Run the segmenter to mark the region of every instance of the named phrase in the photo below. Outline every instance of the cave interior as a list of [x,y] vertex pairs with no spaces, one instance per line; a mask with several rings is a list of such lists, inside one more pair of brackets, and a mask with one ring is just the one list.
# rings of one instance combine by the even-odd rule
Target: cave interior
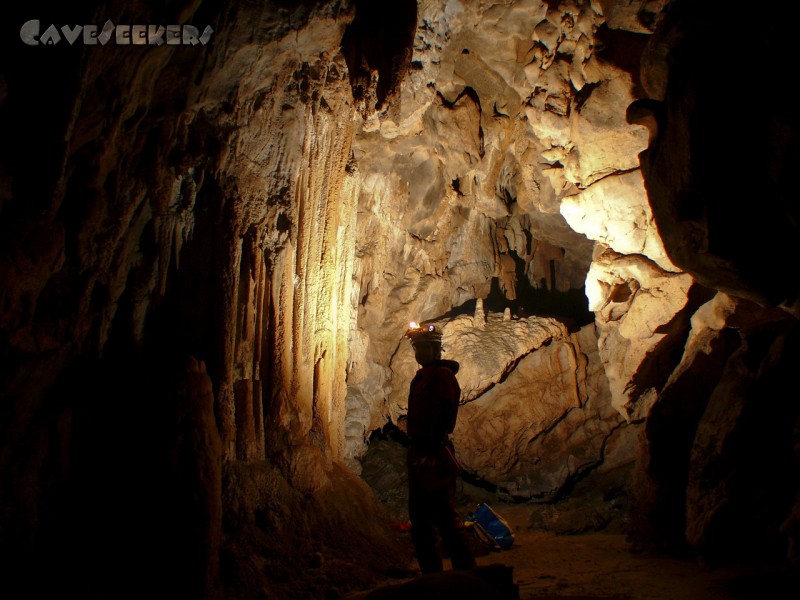
[[[408,386],[417,366],[403,335],[409,320],[441,326],[446,356],[458,360],[462,400],[453,440],[463,467],[462,500],[539,506],[535,526],[564,533],[610,528],[625,532],[634,547],[695,559],[710,567],[743,562],[800,566],[800,409],[795,378],[800,352],[800,204],[793,177],[800,155],[800,120],[788,93],[798,4],[787,1],[748,17],[720,0],[474,0],[309,0],[124,2],[98,0],[82,4],[31,1],[6,9],[0,72],[0,349],[0,586],[3,597],[44,597],[69,591],[84,597],[141,597],[154,587],[182,598],[320,598],[332,587],[359,589],[411,558],[389,523],[404,520],[402,445]],[[134,25],[192,24],[209,38],[133,44]],[[109,22],[117,29],[107,41],[67,35]],[[570,522],[549,519],[552,506],[570,507]]]

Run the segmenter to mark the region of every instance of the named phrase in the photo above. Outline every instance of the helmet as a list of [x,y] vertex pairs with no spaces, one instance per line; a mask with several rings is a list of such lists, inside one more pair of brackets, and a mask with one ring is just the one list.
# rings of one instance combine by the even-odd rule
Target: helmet
[[442,340],[442,330],[433,324],[421,326],[414,322],[411,322],[408,329],[405,334],[405,337],[409,338],[412,344],[423,342],[441,344]]

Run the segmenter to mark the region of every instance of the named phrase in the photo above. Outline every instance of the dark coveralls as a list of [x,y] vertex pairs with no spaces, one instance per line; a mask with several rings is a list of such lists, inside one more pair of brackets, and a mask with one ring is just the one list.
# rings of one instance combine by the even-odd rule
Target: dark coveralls
[[453,569],[466,570],[476,566],[466,536],[466,529],[456,510],[455,498],[456,480],[461,469],[447,456],[453,447],[447,436],[455,427],[460,397],[460,387],[455,376],[460,366],[456,361],[439,359],[419,369],[411,382],[408,405],[407,430],[410,440],[407,458],[409,481],[409,515],[411,523],[411,535],[419,565],[422,573],[443,571],[442,558],[437,546],[435,528],[439,531],[444,546],[449,551]]

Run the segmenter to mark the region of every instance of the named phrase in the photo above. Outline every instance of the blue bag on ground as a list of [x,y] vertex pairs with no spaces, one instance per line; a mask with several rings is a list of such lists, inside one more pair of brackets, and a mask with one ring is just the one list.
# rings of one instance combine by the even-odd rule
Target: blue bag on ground
[[474,513],[470,513],[465,520],[465,525],[473,527],[477,535],[487,543],[493,546],[498,550],[508,550],[512,545],[514,540],[514,536],[507,522],[489,506],[485,503],[480,503]]

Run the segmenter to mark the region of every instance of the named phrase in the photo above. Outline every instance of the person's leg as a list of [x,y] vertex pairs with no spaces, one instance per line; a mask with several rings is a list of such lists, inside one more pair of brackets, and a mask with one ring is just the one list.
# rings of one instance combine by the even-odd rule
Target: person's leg
[[420,570],[423,574],[443,571],[442,559],[438,549],[433,517],[431,509],[433,505],[430,496],[411,484],[409,491],[409,516],[411,523],[411,528],[410,532]]
[[434,513],[434,521],[441,535],[443,544],[449,550],[453,570],[468,570],[476,566],[476,562],[470,547],[467,535],[468,533],[461,517],[456,510],[455,501],[455,485],[442,490],[436,499],[436,509]]

